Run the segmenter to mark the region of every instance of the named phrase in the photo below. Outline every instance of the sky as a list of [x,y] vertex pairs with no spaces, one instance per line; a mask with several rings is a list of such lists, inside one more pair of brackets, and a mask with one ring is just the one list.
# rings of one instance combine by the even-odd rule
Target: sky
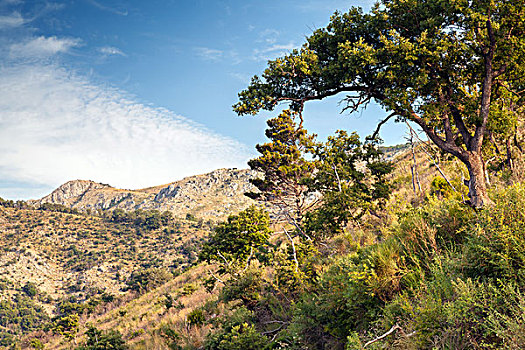
[[[263,112],[254,117],[238,117],[230,107],[237,101],[237,94],[247,86],[251,77],[262,72],[267,62],[300,47],[313,30],[326,26],[334,11],[347,11],[352,5],[370,9],[371,0],[173,0],[156,1],[90,0],[48,1],[0,0],[0,197],[7,199],[39,198],[68,180],[87,179],[122,188],[135,189],[167,183],[189,176],[225,167],[247,168],[246,161],[256,155],[254,145],[264,142],[265,120],[277,113]],[[374,104],[358,114],[341,114],[340,96],[307,104],[304,114],[306,128],[323,139],[340,129],[356,131],[363,136],[370,134],[387,114]],[[405,126],[391,122],[384,127],[381,135],[387,145],[403,143]]]

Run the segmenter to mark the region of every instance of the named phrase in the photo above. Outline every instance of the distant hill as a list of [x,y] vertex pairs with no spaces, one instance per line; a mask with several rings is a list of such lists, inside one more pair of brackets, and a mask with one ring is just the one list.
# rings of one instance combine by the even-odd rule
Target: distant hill
[[78,180],[70,181],[60,186],[50,194],[38,200],[29,200],[29,204],[38,207],[45,203],[58,204],[83,211],[100,209],[105,210],[122,209],[128,211],[140,209],[149,210],[170,211],[176,217],[184,217],[189,214],[202,219],[222,219],[249,206],[253,201],[245,196],[244,192],[253,191],[253,187],[248,180],[255,176],[255,172],[247,169],[219,169],[209,173],[189,177],[168,184],[143,189],[133,190],[118,189],[108,185],[86,180]]

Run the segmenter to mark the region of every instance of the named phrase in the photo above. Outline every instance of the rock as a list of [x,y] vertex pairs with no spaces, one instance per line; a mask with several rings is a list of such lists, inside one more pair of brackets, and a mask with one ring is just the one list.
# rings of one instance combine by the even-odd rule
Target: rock
[[209,219],[223,219],[229,215],[245,209],[254,202],[243,194],[254,189],[249,180],[255,176],[256,172],[246,169],[219,169],[209,173],[189,177],[165,185],[136,190],[124,190],[91,181],[80,180],[70,181],[62,185],[50,194],[37,201],[30,201],[31,205],[39,206],[45,203],[59,204],[80,210],[92,209],[113,210],[118,208],[129,211],[139,209],[150,210],[171,211],[175,217],[184,217],[189,213],[198,218]]

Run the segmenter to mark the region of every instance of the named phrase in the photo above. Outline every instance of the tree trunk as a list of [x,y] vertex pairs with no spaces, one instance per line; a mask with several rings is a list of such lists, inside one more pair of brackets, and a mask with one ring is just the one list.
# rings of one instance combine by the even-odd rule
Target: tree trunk
[[492,202],[487,194],[487,189],[485,179],[485,170],[483,160],[480,154],[478,154],[475,152],[468,152],[468,156],[463,161],[467,167],[469,174],[470,178],[467,182],[469,190],[468,197],[469,197],[470,205],[476,208],[480,208]]

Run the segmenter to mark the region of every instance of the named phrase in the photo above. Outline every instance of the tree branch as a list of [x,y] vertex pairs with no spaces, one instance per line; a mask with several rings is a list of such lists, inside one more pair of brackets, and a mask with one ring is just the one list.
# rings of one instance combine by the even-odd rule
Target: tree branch
[[285,228],[283,228],[283,230],[286,235],[290,241],[292,246],[294,260],[295,262],[295,272],[298,273],[298,268],[299,264],[297,258],[296,252],[295,245],[291,236],[290,236]]
[[394,112],[387,116],[386,118],[379,122],[374,132],[371,136],[367,137],[367,139],[374,140],[378,135],[381,127],[390,119],[394,116],[398,114]]
[[399,329],[403,329],[398,325],[396,324],[388,331],[382,335],[375,338],[371,340],[364,344],[363,348],[365,348],[370,345],[385,338],[394,332]]

